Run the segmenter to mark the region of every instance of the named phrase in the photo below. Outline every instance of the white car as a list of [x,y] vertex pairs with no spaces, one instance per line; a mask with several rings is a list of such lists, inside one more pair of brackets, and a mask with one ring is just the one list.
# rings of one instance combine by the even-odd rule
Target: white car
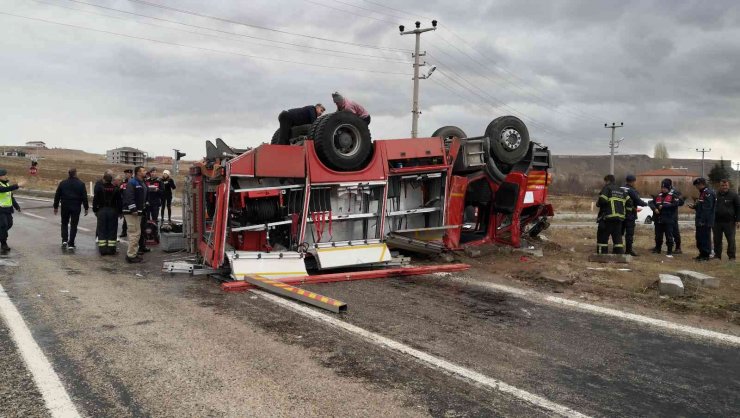
[[[639,207],[638,205],[637,210],[637,215],[636,224],[652,224],[653,220],[653,213],[649,206]],[[649,204],[653,199],[641,199]]]

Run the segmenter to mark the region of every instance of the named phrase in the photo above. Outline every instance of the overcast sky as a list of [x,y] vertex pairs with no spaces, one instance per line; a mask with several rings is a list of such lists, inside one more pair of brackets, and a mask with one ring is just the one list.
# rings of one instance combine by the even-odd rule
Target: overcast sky
[[[412,81],[409,51],[413,48],[413,36],[398,36],[398,23],[411,27],[417,18],[427,27],[433,17],[440,22],[439,30],[422,35],[422,49],[427,51],[426,61],[439,67],[430,79],[421,81],[420,135],[428,135],[442,125],[459,125],[471,136],[482,135],[490,119],[512,113],[527,121],[531,136],[549,146],[557,154],[596,154],[608,152],[609,130],[603,128],[605,122],[625,122],[616,135],[625,138],[620,152],[651,154],[656,141],[664,141],[673,157],[697,158],[696,147],[712,148],[708,158],[740,159],[740,3],[736,0],[689,1],[505,0],[488,1],[292,0],[179,0],[80,0],[2,0],[0,12],[44,20],[33,20],[0,14],[0,79],[1,145],[21,144],[29,140],[42,140],[54,147],[78,148],[100,153],[118,146],[134,146],[155,155],[171,155],[171,148],[180,148],[196,159],[205,154],[204,140],[220,137],[239,149],[270,140],[280,110],[318,102],[329,105],[335,89],[364,105],[372,115],[371,131],[374,138],[410,137]],[[101,33],[51,22],[110,32]],[[163,5],[192,13],[152,6]]]

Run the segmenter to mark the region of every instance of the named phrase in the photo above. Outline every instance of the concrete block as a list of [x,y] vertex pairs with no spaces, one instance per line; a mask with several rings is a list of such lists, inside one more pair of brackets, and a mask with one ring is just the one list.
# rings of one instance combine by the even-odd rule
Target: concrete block
[[674,275],[666,274],[659,274],[659,290],[660,294],[671,296],[680,296],[684,294],[684,287],[683,283],[679,277]]
[[545,255],[544,254],[542,249],[535,248],[529,249],[531,248],[518,248],[512,252],[531,256],[536,257],[542,257]]
[[632,256],[625,254],[591,254],[588,260],[589,262],[606,263],[630,263],[632,260]]
[[720,279],[701,273],[693,271],[687,270],[683,270],[676,272],[677,277],[678,276],[688,283],[698,287],[719,288],[720,286]]
[[464,249],[465,254],[469,257],[473,258],[477,258],[482,256],[482,252],[480,248],[470,246],[466,246]]

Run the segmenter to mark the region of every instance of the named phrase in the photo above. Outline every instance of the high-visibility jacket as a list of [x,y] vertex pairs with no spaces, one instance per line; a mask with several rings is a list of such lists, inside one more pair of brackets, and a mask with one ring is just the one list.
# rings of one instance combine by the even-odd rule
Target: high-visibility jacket
[[598,219],[601,220],[615,220],[622,221],[625,219],[627,206],[630,199],[627,193],[619,187],[612,183],[605,186],[600,193],[597,205],[600,209]]
[[[8,208],[13,206],[12,201],[12,191],[8,191],[6,192],[0,193],[0,207],[4,208]],[[10,186],[6,183],[2,182],[0,180],[0,186],[4,187],[5,188]]]

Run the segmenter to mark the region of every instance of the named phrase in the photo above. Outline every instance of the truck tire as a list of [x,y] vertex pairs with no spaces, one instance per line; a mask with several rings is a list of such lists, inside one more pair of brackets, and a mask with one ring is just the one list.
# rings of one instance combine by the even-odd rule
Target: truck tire
[[485,153],[486,159],[485,172],[498,184],[499,184],[505,181],[506,176],[510,170],[510,166],[504,165],[498,162],[494,156],[493,158],[493,152],[490,138],[485,138],[483,142],[483,150]]
[[370,132],[367,123],[354,114],[347,112],[337,112],[322,118],[315,127],[313,140],[316,152],[321,161],[329,168],[339,171],[354,171],[363,168],[371,158],[373,150]]
[[273,135],[271,140],[271,144],[278,145],[280,145],[280,129],[278,128]]
[[430,136],[435,137],[441,137],[445,140],[451,139],[454,137],[461,138],[459,139],[467,138],[467,136],[463,130],[458,127],[454,126],[444,126],[434,131],[434,133]]
[[309,135],[310,132],[312,127],[312,124],[306,124],[302,125],[294,126],[291,130],[291,138],[293,138],[301,136],[305,136]]
[[495,119],[490,123],[486,129],[485,134],[490,140],[490,152],[489,157],[493,157],[503,164],[516,164],[524,158],[529,148],[530,139],[526,125],[518,118],[514,116],[504,116]]
[[323,119],[330,115],[332,113],[324,113],[324,114],[318,117],[313,123],[309,131],[308,136],[311,140],[315,137],[316,133],[316,129]]

